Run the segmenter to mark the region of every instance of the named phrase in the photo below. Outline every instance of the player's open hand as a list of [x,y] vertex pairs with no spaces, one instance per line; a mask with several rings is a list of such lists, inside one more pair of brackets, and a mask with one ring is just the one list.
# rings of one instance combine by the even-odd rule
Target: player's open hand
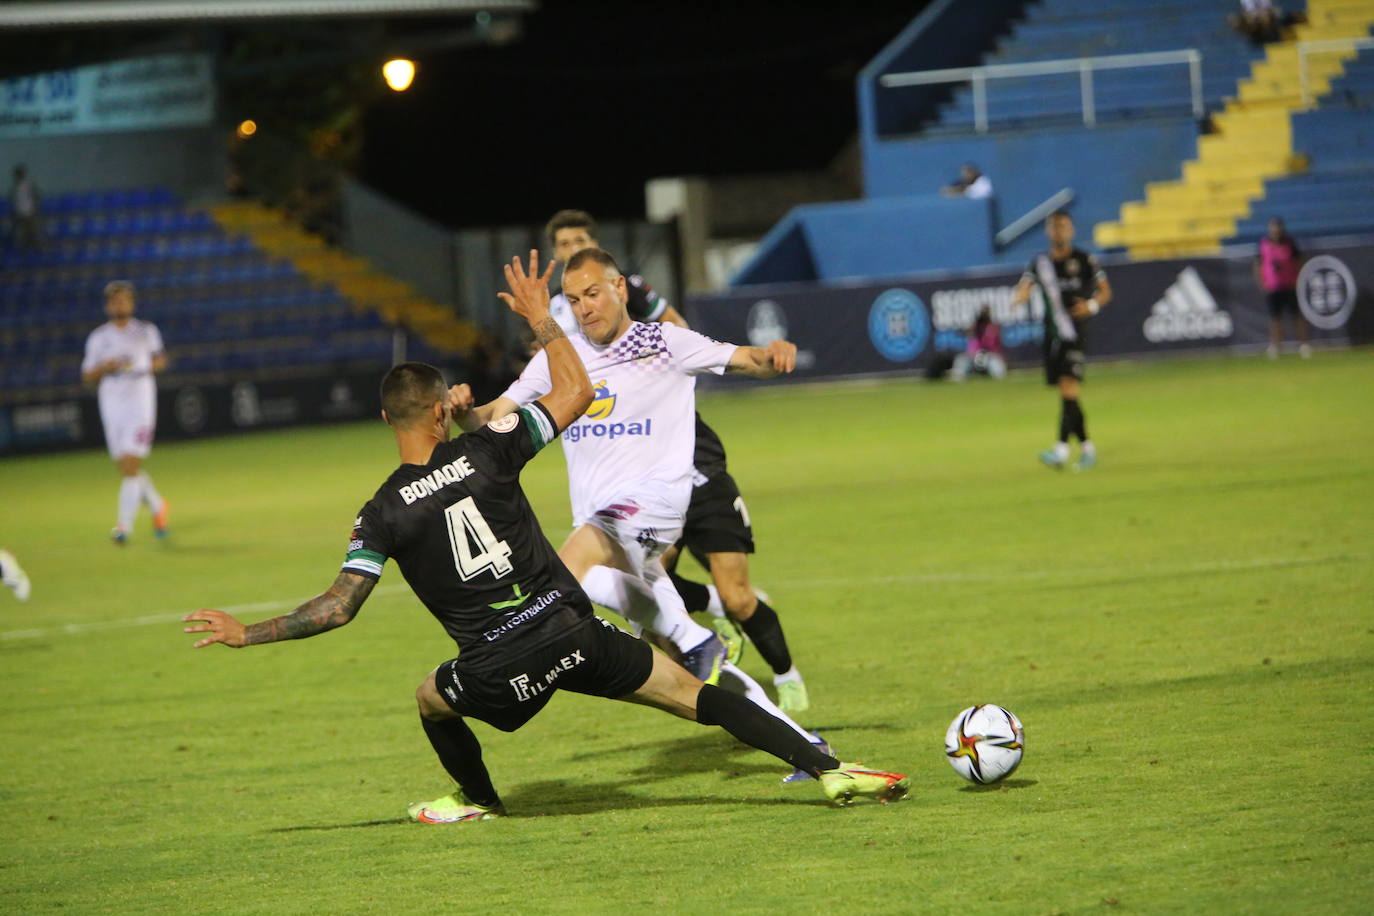
[[797,348],[795,344],[784,340],[776,340],[769,343],[764,349],[775,370],[780,373],[792,373],[796,366]]
[[533,324],[548,315],[550,298],[547,286],[556,263],[551,260],[541,275],[539,271],[539,255],[537,249],[530,249],[528,272],[519,257],[513,257],[510,264],[504,267],[504,274],[511,293],[502,292],[497,295],[510,309]]
[[219,610],[209,609],[202,609],[182,617],[182,621],[197,624],[183,628],[185,633],[207,633],[212,634],[195,643],[193,648],[199,648],[218,643],[234,648],[246,646],[244,635],[245,627],[231,615]]

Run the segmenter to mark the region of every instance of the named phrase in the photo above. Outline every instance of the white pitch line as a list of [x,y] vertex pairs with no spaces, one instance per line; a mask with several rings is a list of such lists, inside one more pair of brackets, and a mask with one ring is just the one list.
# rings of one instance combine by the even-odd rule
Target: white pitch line
[[[0,631],[0,641],[6,641],[41,638],[58,635],[78,635],[92,632],[163,624],[181,621],[188,610],[107,621],[84,623],[73,623],[55,627]],[[279,600],[224,606],[219,609],[231,614],[255,613],[299,606],[306,598],[295,601]],[[373,589],[371,596],[383,596],[409,591],[408,587],[402,584],[379,586]]]
[[[919,584],[1013,582],[1053,579],[1074,579],[1110,575],[1115,576],[1177,574],[1240,571],[1374,560],[1374,553],[1351,553],[1298,558],[1286,557],[1223,560],[1167,566],[1073,568],[983,573],[923,573],[895,576],[793,580],[785,586],[796,588],[843,587],[878,584]],[[57,627],[0,631],[0,642],[78,634],[179,622],[187,611],[182,611],[100,622],[67,624]],[[302,602],[279,600],[229,606],[220,609],[232,614],[251,613],[298,606]],[[396,584],[376,586],[371,595],[380,596],[409,592],[408,585]]]
[[1118,576],[1176,574],[1240,571],[1319,565],[1331,563],[1366,561],[1374,559],[1374,553],[1355,553],[1326,555],[1302,558],[1258,558],[1246,560],[1223,560],[1177,565],[1092,567],[983,573],[922,573],[906,575],[800,580],[785,584],[802,587],[839,587],[878,584],[910,584],[969,583],[1089,578],[1107,575]]

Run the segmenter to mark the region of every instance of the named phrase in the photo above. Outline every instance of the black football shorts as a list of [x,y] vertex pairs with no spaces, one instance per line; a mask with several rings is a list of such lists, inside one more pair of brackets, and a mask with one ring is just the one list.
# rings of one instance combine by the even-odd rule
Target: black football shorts
[[1044,355],[1044,364],[1046,383],[1054,386],[1063,378],[1072,378],[1081,382],[1085,379],[1086,363],[1084,352],[1079,343],[1056,340],[1047,345]]
[[690,550],[699,560],[705,555],[713,553],[753,553],[755,549],[749,517],[737,484],[728,472],[722,472],[701,485],[693,488],[681,538],[677,544]]
[[[475,672],[465,669],[460,658],[443,662],[435,671],[436,688],[457,714],[479,719],[502,731],[513,732],[525,724],[547,704],[557,689],[617,699],[633,692],[647,681],[654,661],[650,646],[595,615],[575,624],[554,640],[528,652],[512,655],[511,660]],[[555,626],[563,626],[560,621],[550,621]]]

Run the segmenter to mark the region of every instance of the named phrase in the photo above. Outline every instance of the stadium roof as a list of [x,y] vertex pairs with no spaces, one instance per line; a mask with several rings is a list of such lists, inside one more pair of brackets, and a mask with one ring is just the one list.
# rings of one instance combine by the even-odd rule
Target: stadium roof
[[84,0],[78,2],[26,1],[0,4],[0,29],[83,27],[109,25],[162,25],[236,21],[319,18],[469,15],[481,13],[527,13],[537,9],[536,0],[215,0],[211,2],[188,0]]

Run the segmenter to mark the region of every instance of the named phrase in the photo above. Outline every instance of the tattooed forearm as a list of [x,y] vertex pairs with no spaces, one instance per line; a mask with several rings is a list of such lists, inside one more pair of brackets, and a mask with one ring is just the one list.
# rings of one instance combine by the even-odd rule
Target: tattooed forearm
[[546,346],[552,341],[565,336],[563,331],[559,324],[552,316],[548,316],[531,327],[540,346]]
[[308,637],[343,625],[351,621],[375,585],[375,580],[351,573],[341,573],[326,592],[306,602],[290,613],[247,626],[244,632],[245,646]]

